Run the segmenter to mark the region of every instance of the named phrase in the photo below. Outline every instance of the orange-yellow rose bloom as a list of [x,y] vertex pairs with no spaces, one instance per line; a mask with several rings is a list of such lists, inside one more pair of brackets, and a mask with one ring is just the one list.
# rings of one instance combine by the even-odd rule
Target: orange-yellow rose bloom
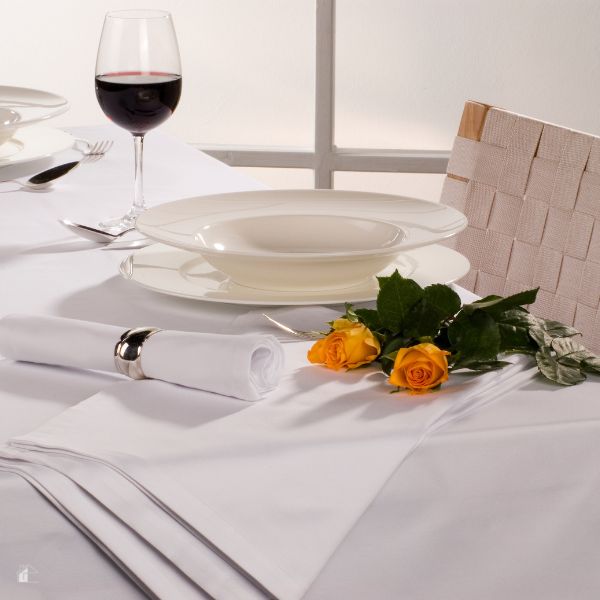
[[422,343],[411,347],[400,349],[396,356],[393,369],[389,379],[390,384],[408,389],[413,393],[425,392],[436,387],[448,379],[448,364],[446,356],[451,354],[430,343]]
[[333,331],[324,338],[317,341],[308,352],[308,360],[312,363],[323,364],[330,369],[337,370],[344,368],[352,369],[371,362],[377,358],[381,350],[379,342],[370,330],[361,323],[355,323],[345,319],[338,319],[332,322]]

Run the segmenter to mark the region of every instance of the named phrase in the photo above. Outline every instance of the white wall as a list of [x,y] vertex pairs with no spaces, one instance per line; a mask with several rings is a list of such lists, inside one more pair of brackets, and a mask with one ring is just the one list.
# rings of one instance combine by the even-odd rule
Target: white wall
[[[600,1],[587,0],[338,0],[337,97],[336,141],[340,146],[450,148],[465,98],[475,99],[600,135]],[[0,22],[1,83],[43,88],[61,93],[70,99],[73,107],[56,124],[102,123],[105,119],[97,106],[93,90],[93,75],[96,49],[105,10],[132,7],[165,8],[173,13],[183,59],[184,93],[176,115],[165,127],[187,141],[205,143],[311,146],[313,140],[314,46],[314,0],[3,0],[3,18]],[[393,177],[337,176],[345,185],[394,187]],[[301,174],[290,172],[291,181],[310,181]],[[401,188],[410,178],[395,178]]]
[[338,21],[338,144],[344,146],[368,145],[375,147],[450,149],[465,98],[476,100],[600,135],[600,1],[591,0],[339,0]]
[[64,95],[71,101],[71,111],[55,123],[64,125],[103,123],[106,119],[98,107],[94,93],[94,68],[97,47],[105,11],[122,8],[162,8],[172,12],[180,45],[183,67],[183,93],[180,105],[167,128],[187,141],[211,143],[311,145],[313,140],[314,48],[314,9],[312,0],[1,0],[3,17],[0,21],[0,83],[48,89]]

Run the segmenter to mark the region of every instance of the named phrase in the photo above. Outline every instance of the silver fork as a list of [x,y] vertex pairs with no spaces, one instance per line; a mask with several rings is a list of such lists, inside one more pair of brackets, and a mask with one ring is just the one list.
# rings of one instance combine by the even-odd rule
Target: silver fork
[[72,170],[82,164],[88,164],[99,160],[113,147],[113,140],[102,140],[88,146],[88,150],[84,153],[82,158],[78,161],[74,161],[53,167],[37,174],[25,181],[17,181],[24,187],[31,190],[41,190],[50,186],[53,181],[65,175]]
[[326,336],[326,333],[318,331],[312,330],[308,330],[308,331],[292,328],[274,319],[265,313],[261,314],[272,324],[283,331],[299,339],[310,341],[314,341],[322,338]]

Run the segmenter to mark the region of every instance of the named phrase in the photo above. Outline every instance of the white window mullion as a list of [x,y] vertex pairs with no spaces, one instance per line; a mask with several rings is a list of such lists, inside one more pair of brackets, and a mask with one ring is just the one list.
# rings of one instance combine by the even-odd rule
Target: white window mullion
[[314,172],[315,188],[333,188],[333,162],[332,158],[334,138],[334,99],[335,77],[334,67],[335,59],[335,0],[316,0],[316,61],[315,84],[315,157]]
[[315,111],[315,143],[314,150],[299,148],[231,146],[211,146],[200,144],[194,146],[231,166],[290,168],[300,168],[313,169],[315,188],[333,188],[333,172],[339,171],[419,173],[445,173],[450,151],[392,149],[388,150],[336,148],[334,144],[335,114],[335,0],[316,0]]

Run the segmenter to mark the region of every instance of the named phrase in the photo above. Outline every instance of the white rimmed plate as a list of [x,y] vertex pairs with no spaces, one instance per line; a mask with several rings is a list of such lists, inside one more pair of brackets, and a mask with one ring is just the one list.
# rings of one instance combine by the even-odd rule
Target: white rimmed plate
[[[0,167],[19,164],[48,157],[72,147],[76,140],[69,134],[63,131],[40,125],[33,126],[19,129],[12,138],[0,146]],[[3,178],[0,173],[0,180]]]
[[[405,234],[397,246],[398,252],[435,243],[456,234],[466,227],[467,219],[462,213],[448,206],[423,200],[393,195],[339,190],[262,190],[195,197],[164,204],[150,209],[138,217],[136,227],[146,236],[153,240],[184,249],[199,252],[206,255],[210,253],[223,255],[228,253],[217,248],[207,248],[198,235],[205,226],[233,220],[284,215],[288,216],[299,215],[356,217],[387,222],[401,227]],[[263,252],[255,252],[254,256],[272,257],[277,254],[266,248]]]
[[[121,263],[120,272],[123,277],[153,291],[180,297],[210,302],[251,305],[291,305],[336,304],[347,302],[365,302],[377,298],[378,284],[374,277],[361,285],[337,290],[290,292],[254,289],[233,283],[227,276],[213,268],[199,254],[160,244],[154,244],[133,253]],[[431,245],[405,252],[381,274],[390,274],[396,267],[402,275],[413,279],[423,286],[433,283],[450,283],[464,276],[469,270],[469,262],[462,254],[440,245]]]
[[35,89],[11,86],[0,85],[0,108],[9,110],[18,116],[16,123],[19,127],[26,126],[57,116],[68,110],[69,104],[65,98],[53,93]]

